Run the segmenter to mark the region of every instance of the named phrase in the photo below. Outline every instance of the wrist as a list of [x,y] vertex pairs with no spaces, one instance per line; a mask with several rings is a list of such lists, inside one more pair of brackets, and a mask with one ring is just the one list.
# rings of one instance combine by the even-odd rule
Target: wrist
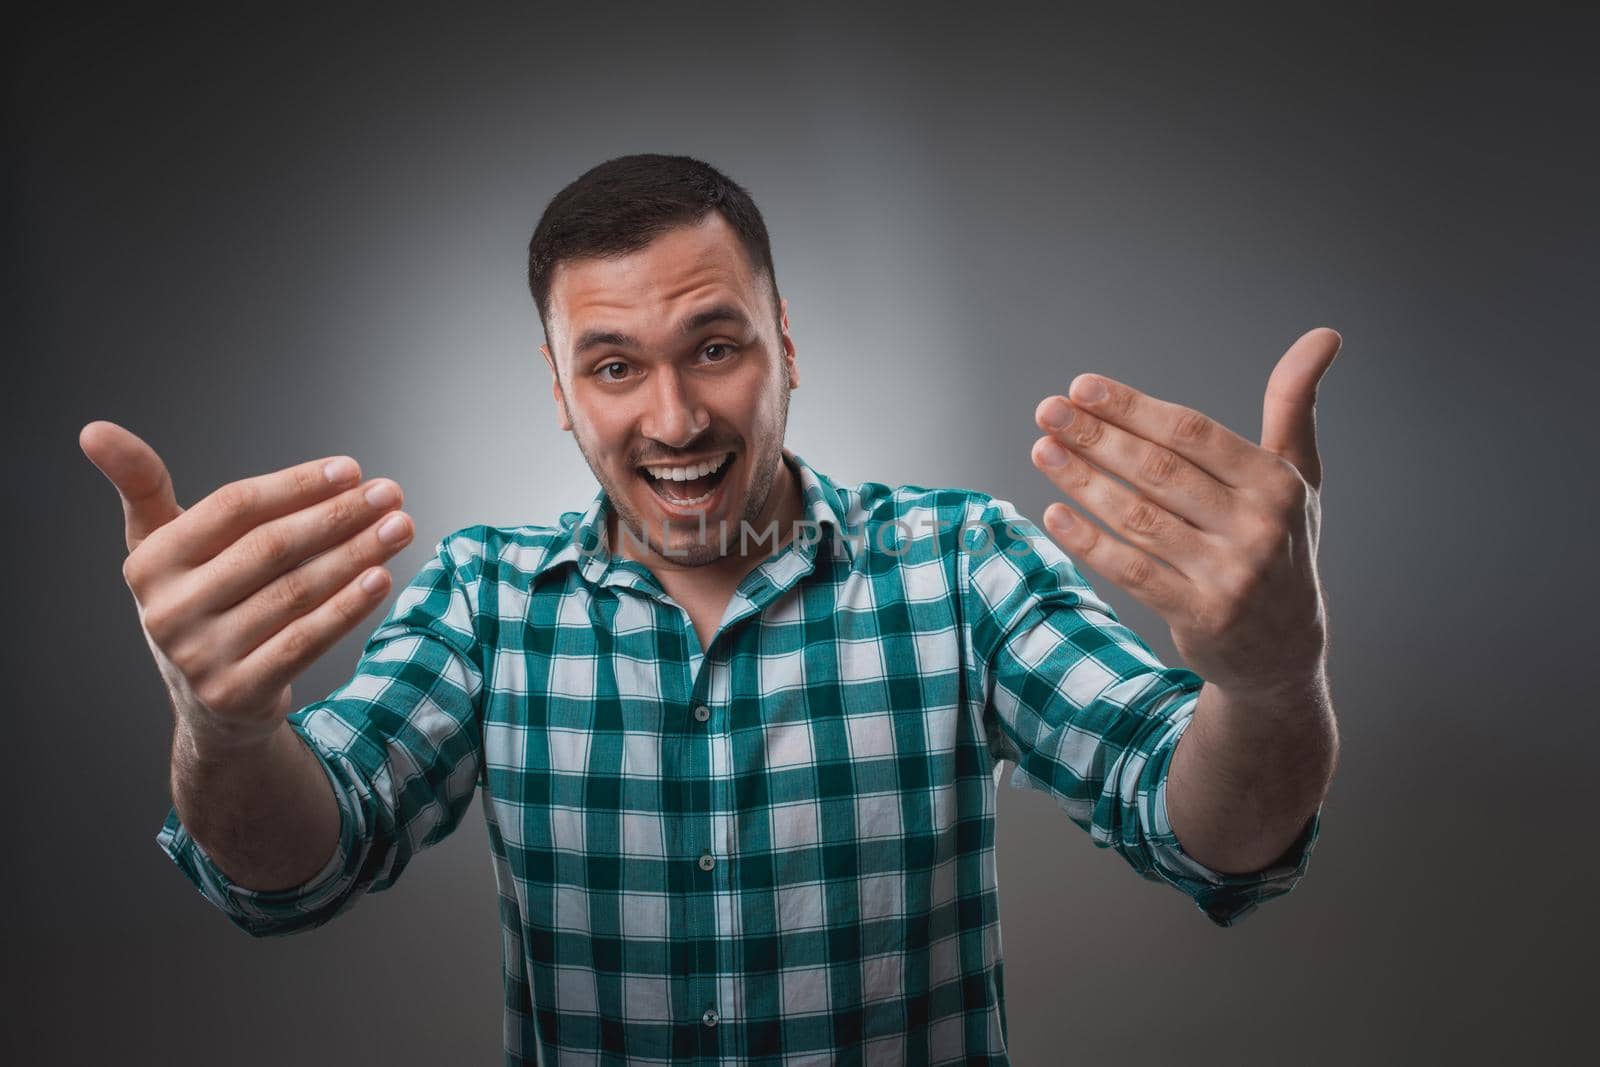
[[269,723],[242,723],[225,721],[204,710],[194,709],[180,712],[174,719],[174,747],[186,757],[185,762],[197,765],[254,758],[268,751],[290,727],[284,719]]
[[1326,702],[1329,687],[1325,662],[1320,661],[1312,667],[1288,674],[1271,676],[1258,676],[1221,685],[1208,680],[1206,684],[1218,694],[1226,697],[1229,705],[1241,708],[1250,708],[1261,714],[1285,713]]

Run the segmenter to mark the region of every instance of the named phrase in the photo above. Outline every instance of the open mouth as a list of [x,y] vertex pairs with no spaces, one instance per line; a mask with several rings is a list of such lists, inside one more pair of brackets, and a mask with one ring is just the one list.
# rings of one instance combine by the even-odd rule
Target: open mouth
[[698,462],[684,465],[654,464],[639,466],[638,471],[658,497],[676,507],[693,507],[707,503],[714,497],[719,486],[725,479],[733,463],[734,453],[730,452]]

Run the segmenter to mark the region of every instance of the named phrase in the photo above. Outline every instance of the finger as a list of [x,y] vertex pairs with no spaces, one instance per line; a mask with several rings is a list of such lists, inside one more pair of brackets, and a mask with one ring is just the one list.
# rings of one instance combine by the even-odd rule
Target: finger
[[195,567],[213,558],[265,523],[314,505],[353,485],[361,477],[358,463],[347,455],[310,461],[272,472],[232,482],[220,487],[189,509],[173,529],[175,560]]
[[1182,618],[1196,590],[1186,578],[1133,546],[1119,541],[1064,504],[1057,502],[1048,506],[1043,515],[1044,527],[1073,560],[1080,561],[1167,620]]
[[313,612],[360,575],[390,559],[412,541],[414,528],[405,512],[392,512],[341,544],[294,568],[223,613],[214,632],[227,635],[227,654],[235,661],[246,657],[287,626]]
[[1061,491],[1069,495],[1119,535],[1188,578],[1203,570],[1216,550],[1208,535],[1146,497],[1125,486],[1048,437],[1036,442],[1031,455],[1035,464]]
[[1199,528],[1209,530],[1226,530],[1238,505],[1232,490],[1200,467],[1168,447],[1137,436],[1070,403],[1065,397],[1055,396],[1042,401],[1035,413],[1036,423],[1060,443],[1093,465],[1127,482],[1157,504]]
[[130,554],[153,532],[185,512],[177,503],[169,471],[157,453],[141,438],[117,424],[97,419],[80,429],[79,445],[86,456],[117,489],[123,506],[125,521],[125,540]]
[[1295,341],[1280,359],[1269,378],[1264,399],[1261,447],[1290,461],[1313,489],[1321,488],[1322,472],[1316,439],[1315,403],[1318,384],[1342,347],[1342,338],[1336,331],[1325,327],[1311,330]]
[[[1250,484],[1263,476],[1262,472],[1277,461],[1263,454],[1256,445],[1215,420],[1191,408],[1155,398],[1103,375],[1080,375],[1071,382],[1068,395],[1074,405],[1141,438],[1170,449],[1223,484],[1235,488]],[[1093,391],[1097,382],[1103,389],[1103,396]]]
[[311,612],[286,626],[237,664],[229,685],[240,693],[270,692],[289,684],[354,628],[382,602],[390,587],[390,575],[381,566],[365,572]]
[[[250,597],[313,557],[353,538],[404,501],[401,488],[390,479],[379,479],[321,502],[261,524],[186,576],[184,582],[196,611],[218,614]],[[409,531],[409,522],[400,511],[401,517]]]

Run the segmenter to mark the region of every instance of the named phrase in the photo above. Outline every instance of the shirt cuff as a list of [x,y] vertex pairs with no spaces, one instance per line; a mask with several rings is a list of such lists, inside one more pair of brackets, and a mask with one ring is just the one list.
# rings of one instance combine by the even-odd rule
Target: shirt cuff
[[157,844],[198,889],[203,896],[226,915],[229,920],[255,937],[293,933],[325,923],[353,899],[352,889],[358,880],[366,832],[364,813],[339,775],[355,773],[343,764],[343,757],[325,746],[299,722],[291,719],[290,726],[313,751],[328,777],[338,804],[340,822],[338,844],[324,868],[299,887],[271,890],[255,890],[237,884],[226,875],[188,833],[173,806],[156,837]]
[[1185,852],[1171,827],[1167,803],[1167,789],[1170,767],[1182,731],[1192,722],[1192,706],[1187,717],[1174,725],[1170,742],[1162,747],[1158,766],[1150,769],[1159,781],[1149,800],[1149,837],[1155,876],[1189,895],[1206,915],[1219,926],[1231,926],[1265,901],[1289,893],[1304,875],[1320,830],[1322,805],[1313,813],[1295,840],[1273,864],[1256,872],[1224,874],[1205,866]]

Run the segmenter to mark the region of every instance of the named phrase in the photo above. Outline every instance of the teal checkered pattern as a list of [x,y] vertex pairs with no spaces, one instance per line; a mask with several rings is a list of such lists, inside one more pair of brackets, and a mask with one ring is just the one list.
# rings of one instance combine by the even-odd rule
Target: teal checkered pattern
[[326,869],[300,889],[258,893],[230,882],[170,814],[157,840],[206,897],[252,935],[293,933],[327,922],[363,894],[392,886],[415,854],[452,832],[481,788],[502,916],[506,1062],[614,1063],[699,1059],[739,1064],[1007,1062],[994,839],[997,787],[1005,762],[1015,764],[1012,785],[1046,790],[1096,844],[1114,849],[1141,875],[1177,887],[1222,926],[1292,887],[1305,872],[1321,811],[1276,867],[1253,875],[1219,875],[1185,855],[1168,825],[1165,786],[1173,750],[1192,717],[1202,678],[1164,665],[1094,592],[1059,548],[1009,504],[968,490],[834,484],[787,450],[817,536],[798,536],[745,576],[709,649],[701,649],[690,619],[643,566],[609,551],[602,493],[555,526],[467,527],[446,537],[367,642],[352,680],[289,718],[324,766],[341,808],[341,843]]

